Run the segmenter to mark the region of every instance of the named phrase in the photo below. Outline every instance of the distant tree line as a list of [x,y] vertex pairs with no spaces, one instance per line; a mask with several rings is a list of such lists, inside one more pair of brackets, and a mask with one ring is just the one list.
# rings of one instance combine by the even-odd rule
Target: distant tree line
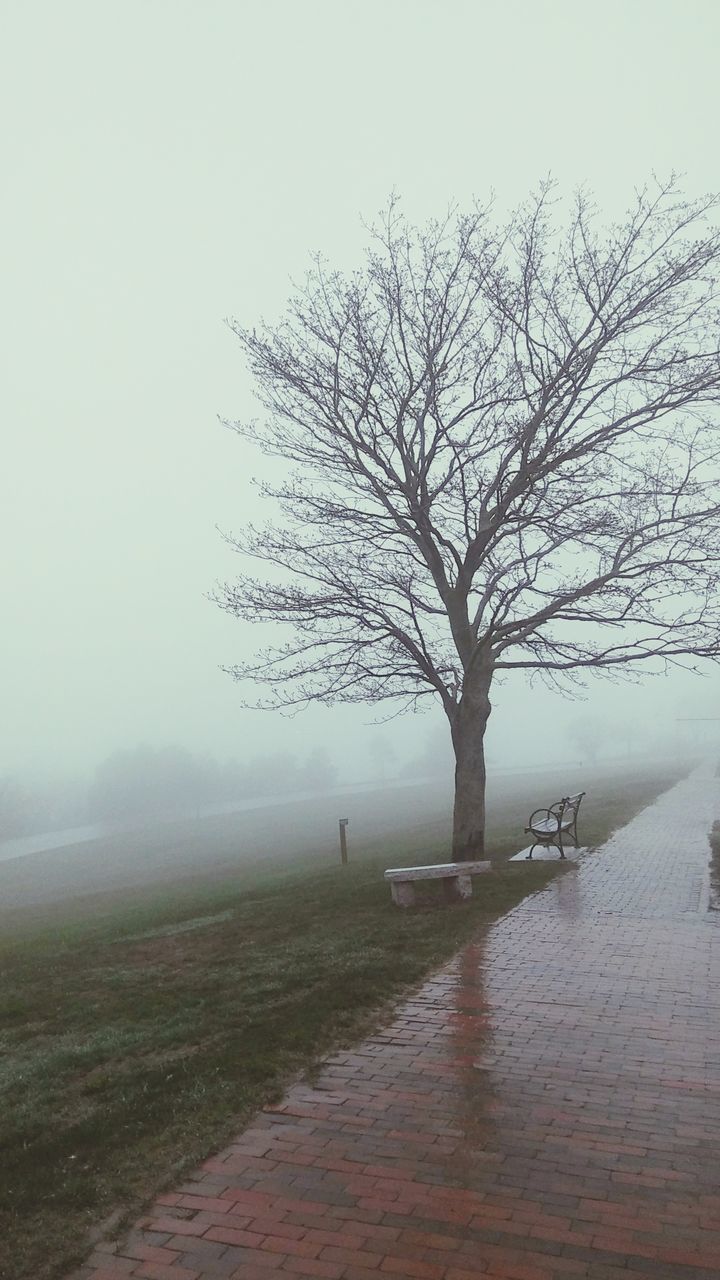
[[338,771],[325,748],[312,749],[300,758],[289,752],[267,753],[244,763],[234,760],[220,761],[210,754],[196,754],[178,745],[158,746],[143,745],[116,751],[102,760],[89,784],[76,783],[52,785],[42,781],[28,782],[12,775],[0,776],[0,840],[96,821],[130,821],[154,817],[192,814],[199,810],[236,801],[308,791],[329,790],[338,783]]
[[39,779],[28,781],[14,774],[0,775],[0,841],[44,831],[74,826],[86,821],[87,787],[75,781],[51,782]]
[[98,768],[88,797],[88,813],[93,818],[120,820],[128,817],[186,813],[226,803],[270,795],[331,788],[337,783],[337,769],[323,748],[312,749],[302,760],[288,752],[278,752],[256,757],[246,764],[235,760],[219,761],[210,754],[199,755],[179,746],[158,747],[140,746],[111,753]]

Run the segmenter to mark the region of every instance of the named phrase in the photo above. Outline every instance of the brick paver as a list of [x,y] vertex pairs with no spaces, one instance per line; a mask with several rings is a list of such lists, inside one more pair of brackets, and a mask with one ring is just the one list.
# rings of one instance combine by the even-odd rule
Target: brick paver
[[661,797],[604,846],[489,929],[401,1006],[391,1026],[327,1062],[315,1087],[298,1085],[172,1195],[164,1195],[125,1241],[103,1247],[77,1275],[84,1280],[118,1280],[122,1275],[157,1280],[281,1280],[285,1274],[322,1280],[377,1280],[378,1275],[426,1280],[475,1280],[479,1276],[524,1280],[649,1280],[718,1280],[720,1269],[720,937],[705,897],[709,828],[720,811],[717,780],[702,769]]

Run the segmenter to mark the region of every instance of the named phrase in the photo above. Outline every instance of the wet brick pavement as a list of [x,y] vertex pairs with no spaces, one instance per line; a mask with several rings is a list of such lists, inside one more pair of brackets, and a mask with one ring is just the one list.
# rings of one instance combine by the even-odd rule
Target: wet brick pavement
[[720,811],[719,784],[707,768],[674,787],[606,844],[492,927],[399,1007],[392,1026],[327,1062],[315,1088],[298,1085],[172,1195],[164,1195],[126,1239],[100,1248],[76,1280],[118,1280],[122,1275],[159,1280],[281,1280],[285,1273],[322,1280],[377,1280],[378,1273],[418,1280],[474,1280],[479,1276],[524,1280],[661,1280],[718,1280],[720,1273],[720,935],[707,903],[708,830]]

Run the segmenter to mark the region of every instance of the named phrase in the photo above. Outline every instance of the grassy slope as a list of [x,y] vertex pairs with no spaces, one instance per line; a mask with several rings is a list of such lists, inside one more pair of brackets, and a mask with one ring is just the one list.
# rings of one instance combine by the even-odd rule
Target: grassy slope
[[[557,873],[556,865],[512,865],[487,877],[472,903],[457,909],[398,913],[380,876],[385,865],[442,858],[445,821],[427,823],[409,837],[353,849],[353,861],[346,870],[308,855],[300,864],[287,861],[145,891],[124,901],[93,899],[91,914],[49,922],[41,916],[0,950],[0,1144],[0,1274],[4,1280],[39,1279],[65,1270],[86,1252],[87,1229],[120,1205],[132,1211],[144,1198],[222,1143],[260,1103],[276,1095],[291,1072],[306,1068],[334,1046],[354,1040],[376,1023],[385,1004],[447,957],[482,923],[492,920]],[[601,799],[587,804],[581,829],[583,843],[598,843],[673,780],[666,771],[634,780],[606,778]],[[490,845],[501,860],[519,847],[517,816],[540,802],[532,788],[521,800],[516,794],[498,805],[491,821]]]

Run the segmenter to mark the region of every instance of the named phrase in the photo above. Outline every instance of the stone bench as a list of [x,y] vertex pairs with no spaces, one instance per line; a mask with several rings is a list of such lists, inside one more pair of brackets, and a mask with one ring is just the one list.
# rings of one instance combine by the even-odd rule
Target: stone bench
[[472,896],[472,875],[491,870],[491,861],[469,861],[467,862],[389,869],[384,872],[384,879],[390,883],[393,901],[400,907],[410,907],[416,904],[415,885],[419,881],[440,880],[447,900],[452,901],[466,899]]

